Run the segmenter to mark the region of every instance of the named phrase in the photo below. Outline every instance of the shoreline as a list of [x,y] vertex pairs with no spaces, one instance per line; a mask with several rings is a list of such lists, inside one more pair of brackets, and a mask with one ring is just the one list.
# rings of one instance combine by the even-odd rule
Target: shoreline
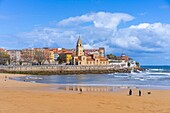
[[[11,76],[7,79],[12,80],[19,82],[23,82],[35,84],[42,84],[51,86],[51,89],[56,90],[56,91],[59,90],[61,91],[61,89],[64,91],[79,91],[80,88],[84,89],[82,90],[88,92],[88,91],[92,92],[94,91],[101,92],[99,91],[104,92],[110,92],[114,91],[113,92],[117,90],[120,90],[135,89],[152,90],[170,90],[170,88],[167,86],[163,86],[147,85],[148,86],[144,85],[136,85],[120,84],[121,85],[117,84],[63,84],[57,83],[59,84],[55,83],[45,83],[35,82],[34,80],[30,81],[18,80],[14,79],[17,77],[20,77],[20,73],[19,76]],[[22,78],[24,76],[24,77],[29,76],[34,76],[36,75],[23,75],[21,74]],[[45,76],[49,76],[51,75],[47,75]],[[6,74],[8,74],[7,72]],[[12,75],[11,73],[10,75]]]

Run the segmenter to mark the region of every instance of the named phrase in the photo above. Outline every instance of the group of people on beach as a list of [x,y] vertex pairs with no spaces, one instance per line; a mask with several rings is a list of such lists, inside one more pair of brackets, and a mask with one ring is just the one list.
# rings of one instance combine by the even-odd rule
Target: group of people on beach
[[[132,94],[132,89],[130,89],[129,92],[129,96],[133,95]],[[142,94],[141,90],[139,90],[138,95],[141,96],[142,96]]]

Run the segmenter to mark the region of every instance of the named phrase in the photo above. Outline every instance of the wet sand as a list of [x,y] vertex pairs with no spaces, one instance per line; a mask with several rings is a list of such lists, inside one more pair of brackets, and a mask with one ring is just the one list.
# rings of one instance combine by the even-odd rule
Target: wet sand
[[[25,82],[20,82],[7,79],[5,82],[5,76],[9,77],[12,76],[22,76],[20,75],[0,74],[0,113],[170,113],[170,90],[142,90],[142,95],[140,98],[138,95],[138,90],[133,88],[133,95],[128,97],[128,89],[123,90],[115,92],[82,92],[82,94],[76,91],[62,91],[48,90],[52,85],[45,84],[41,84]],[[151,94],[147,94],[148,91],[151,91]],[[24,76],[26,75],[21,75]]]

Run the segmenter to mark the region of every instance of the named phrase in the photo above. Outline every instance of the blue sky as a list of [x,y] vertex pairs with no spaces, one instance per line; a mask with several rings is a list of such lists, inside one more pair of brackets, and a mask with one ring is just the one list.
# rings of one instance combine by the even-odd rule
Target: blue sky
[[36,47],[57,47],[74,48],[79,34],[81,35],[84,44],[84,48],[92,48],[105,47],[107,53],[112,53],[118,55],[123,51],[130,56],[144,65],[156,65],[170,65],[170,30],[170,0],[0,0],[0,47],[8,49],[18,49]]

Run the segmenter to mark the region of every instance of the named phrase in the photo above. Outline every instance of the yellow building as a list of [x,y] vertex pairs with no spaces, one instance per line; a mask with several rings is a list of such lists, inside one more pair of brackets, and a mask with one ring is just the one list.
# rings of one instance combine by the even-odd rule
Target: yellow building
[[103,56],[100,56],[97,54],[84,55],[83,49],[82,42],[79,36],[76,47],[76,56],[74,56],[72,63],[73,61],[73,65],[108,65],[109,63],[107,59]]
[[49,56],[50,63],[53,63],[54,61],[54,53],[51,49]]
[[66,63],[69,64],[70,64],[70,63],[72,59],[72,53],[71,52],[67,52],[66,54],[65,52]]

